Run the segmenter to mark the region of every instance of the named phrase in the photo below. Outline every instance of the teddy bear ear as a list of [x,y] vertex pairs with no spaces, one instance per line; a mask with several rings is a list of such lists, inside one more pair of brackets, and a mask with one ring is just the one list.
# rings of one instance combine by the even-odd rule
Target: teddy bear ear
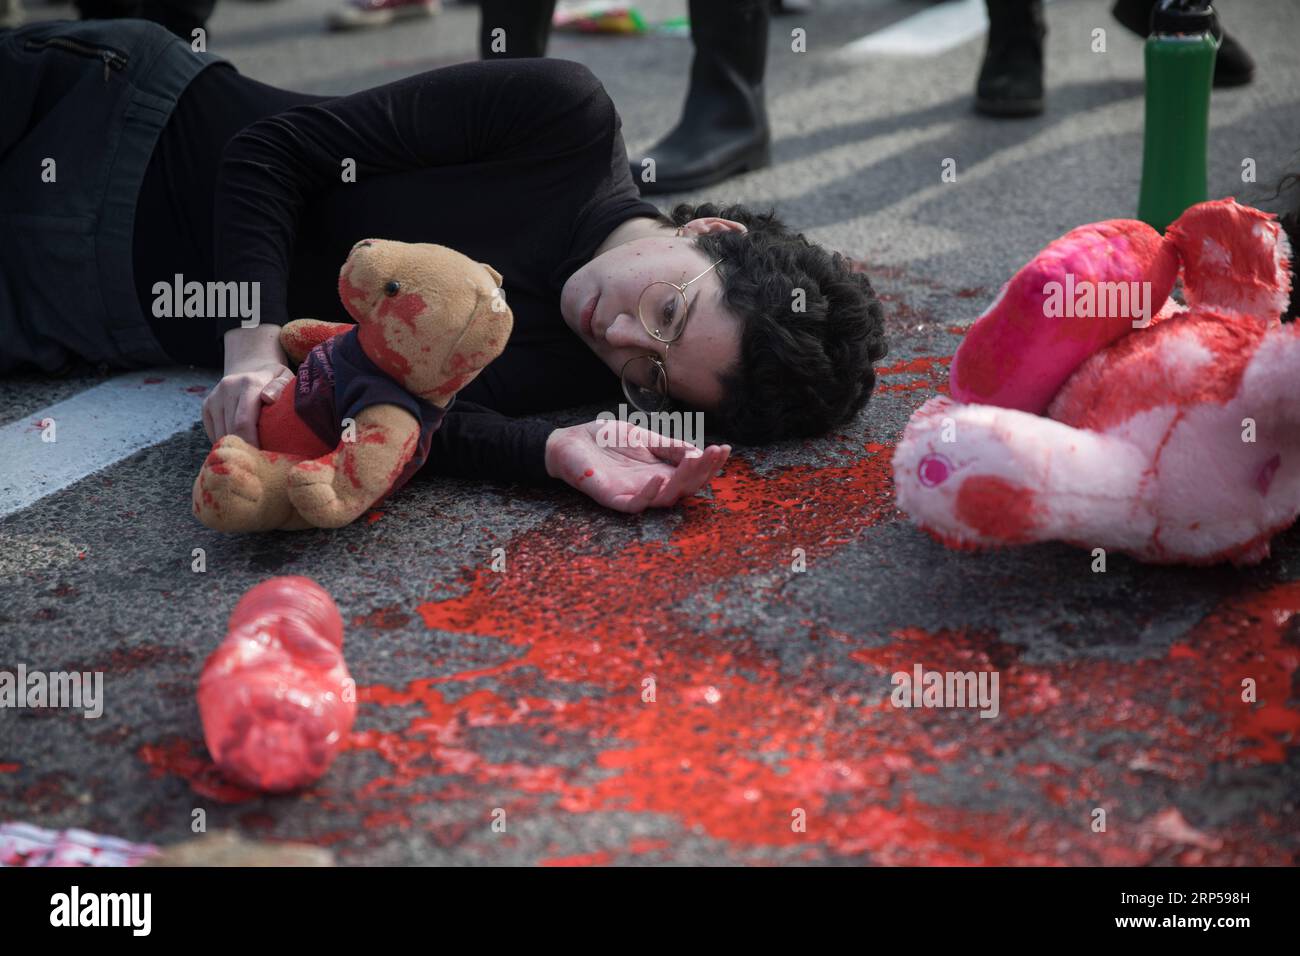
[[503,276],[487,263],[478,263],[490,274],[497,286],[502,285]]

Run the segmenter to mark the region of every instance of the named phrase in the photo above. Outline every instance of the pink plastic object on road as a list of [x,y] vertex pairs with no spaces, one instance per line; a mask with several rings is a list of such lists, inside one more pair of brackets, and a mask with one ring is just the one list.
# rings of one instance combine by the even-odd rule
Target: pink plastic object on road
[[354,686],[342,655],[342,619],[329,593],[306,577],[287,576],[270,579],[247,592],[232,612],[227,638],[206,662],[199,682],[198,702],[206,744],[217,766],[235,782],[263,791],[282,792],[308,786],[327,771],[353,724],[356,710]]

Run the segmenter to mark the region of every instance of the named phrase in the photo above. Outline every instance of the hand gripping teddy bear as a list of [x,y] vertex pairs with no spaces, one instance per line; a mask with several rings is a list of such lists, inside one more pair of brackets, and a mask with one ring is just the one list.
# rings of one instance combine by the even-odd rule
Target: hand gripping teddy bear
[[[1082,547],[1115,549],[1153,563],[1257,563],[1268,556],[1270,538],[1293,523],[1300,512],[1300,327],[1280,322],[1290,289],[1288,242],[1274,217],[1227,199],[1192,206],[1161,235],[1140,221],[1114,220],[1079,227],[1052,243],[1011,279],[993,305],[970,327],[950,367],[950,396],[933,397],[913,414],[893,459],[898,504],[920,525],[949,546],[976,548],[1060,539]],[[1181,268],[1185,307],[1169,297]]]
[[262,407],[258,427],[260,449],[231,434],[223,437],[212,447],[193,486],[193,511],[207,527],[226,532],[343,527],[406,483],[426,459],[432,438],[454,396],[504,349],[514,324],[495,270],[444,246],[367,239],[355,244],[340,272],[338,294],[357,325],[298,319],[283,326],[279,341],[292,362],[300,362],[296,379],[273,404]]

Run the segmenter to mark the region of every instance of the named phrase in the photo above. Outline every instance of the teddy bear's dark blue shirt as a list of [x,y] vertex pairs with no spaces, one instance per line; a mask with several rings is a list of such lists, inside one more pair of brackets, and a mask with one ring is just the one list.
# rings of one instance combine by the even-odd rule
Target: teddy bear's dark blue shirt
[[314,346],[300,365],[295,385],[294,409],[301,419],[323,443],[333,447],[340,442],[344,419],[354,418],[366,408],[382,404],[395,405],[409,412],[420,423],[420,433],[415,452],[396,480],[389,493],[403,486],[426,461],[434,434],[442,423],[445,409],[413,395],[368,358],[360,346],[356,328]]

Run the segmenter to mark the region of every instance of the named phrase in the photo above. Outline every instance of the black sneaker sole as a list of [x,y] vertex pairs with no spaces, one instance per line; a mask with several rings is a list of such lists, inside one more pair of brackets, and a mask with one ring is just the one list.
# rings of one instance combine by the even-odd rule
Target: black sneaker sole
[[664,194],[687,191],[715,184],[738,174],[765,168],[771,164],[770,143],[765,143],[760,147],[748,150],[717,169],[690,177],[661,179],[651,182],[642,182],[639,176],[634,179],[642,195]]
[[1222,74],[1216,70],[1213,80],[1213,86],[1216,88],[1226,88],[1242,86],[1250,84],[1253,80],[1254,74],[1253,70],[1246,73],[1232,73]]
[[1041,97],[1030,99],[1017,99],[1011,100],[976,97],[975,102],[976,111],[986,115],[1002,118],[1030,117],[1043,114],[1045,106],[1045,98]]

